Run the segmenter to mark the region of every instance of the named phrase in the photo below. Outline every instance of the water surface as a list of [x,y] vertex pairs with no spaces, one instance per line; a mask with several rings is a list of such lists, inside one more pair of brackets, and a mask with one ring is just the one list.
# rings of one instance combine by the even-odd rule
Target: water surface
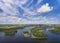
[[[31,37],[25,38],[27,37],[24,37],[22,33],[25,31],[29,31],[31,29],[35,27],[36,26],[29,26],[27,27],[23,28],[25,29],[21,29],[13,30],[11,31],[15,33],[12,35],[10,33],[10,35],[6,33],[8,32],[4,31],[1,31],[0,34],[0,43],[60,43],[60,34],[56,34],[51,32],[47,29],[50,29],[48,28],[43,32],[47,34],[48,34],[48,39],[44,40],[40,40],[32,39]],[[8,29],[7,31],[9,31]],[[16,31],[17,32],[15,32],[15,31]]]

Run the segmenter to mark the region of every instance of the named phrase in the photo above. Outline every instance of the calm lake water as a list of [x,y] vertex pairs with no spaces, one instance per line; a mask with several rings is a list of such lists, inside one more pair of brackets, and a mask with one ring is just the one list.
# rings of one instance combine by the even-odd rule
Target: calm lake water
[[[23,29],[19,29],[15,30],[16,31],[18,31],[12,35],[6,34],[6,31],[1,31],[0,34],[0,43],[60,43],[60,34],[53,33],[47,30],[48,28],[43,32],[47,34],[48,34],[48,39],[44,40],[39,40],[33,39],[29,37],[29,38],[24,37],[22,33],[25,31],[29,31],[31,29],[35,27],[36,26],[28,26],[30,27],[26,27]],[[13,31],[11,32],[14,32],[14,30]],[[8,29],[8,31],[9,31],[9,30]]]

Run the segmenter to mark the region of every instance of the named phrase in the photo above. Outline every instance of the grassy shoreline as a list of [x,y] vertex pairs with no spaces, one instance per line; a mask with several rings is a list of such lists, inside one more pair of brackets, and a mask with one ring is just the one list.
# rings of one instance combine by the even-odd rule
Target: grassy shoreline
[[21,29],[27,26],[23,25],[7,25],[5,26],[0,26],[0,30],[3,29],[1,30],[6,29]]
[[39,39],[47,39],[48,37],[48,35],[42,32],[47,28],[43,27],[36,27],[30,30],[32,33],[32,38]]
[[49,31],[51,31],[51,32],[60,34],[60,29],[54,29]]

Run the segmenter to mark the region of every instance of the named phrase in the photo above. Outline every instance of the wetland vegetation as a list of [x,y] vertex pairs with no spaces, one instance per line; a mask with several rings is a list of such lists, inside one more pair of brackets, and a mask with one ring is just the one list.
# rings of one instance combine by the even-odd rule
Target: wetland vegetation
[[27,26],[28,25],[0,25],[0,30],[3,29],[21,29]]
[[[58,25],[40,25],[38,26],[37,26],[29,30],[30,31],[23,32],[23,33],[28,35],[26,35],[27,37],[30,33],[31,37],[31,38],[40,39],[47,39],[48,38],[48,34],[42,32],[44,32],[48,27],[50,30],[48,31],[56,33],[60,33],[60,26]],[[52,29],[50,29],[50,28],[51,28]]]
[[25,31],[27,32],[23,32],[23,34],[25,37],[29,37],[29,35],[30,37],[29,32]]
[[[38,39],[47,39],[48,37],[48,35],[43,33],[43,32],[46,28],[44,26],[40,28],[39,26],[37,27],[36,27],[32,29],[27,32],[23,32],[23,33],[29,35],[30,33],[31,37],[31,38]],[[29,34],[27,34],[27,33],[28,33]]]
[[[48,34],[44,33],[44,32],[48,27],[50,29],[51,27],[51,30],[48,31],[55,33],[60,33],[60,25],[51,25],[47,24],[49,25],[43,24],[45,25],[0,25],[0,33],[1,31],[6,33],[4,34],[8,36],[8,35],[12,36],[10,35],[15,35],[17,33],[17,29],[22,29],[26,27],[32,26],[36,26],[35,27],[30,29],[29,31],[25,31],[23,32],[23,36],[28,37],[30,37],[36,39],[48,39]],[[53,27],[55,29],[52,29]]]

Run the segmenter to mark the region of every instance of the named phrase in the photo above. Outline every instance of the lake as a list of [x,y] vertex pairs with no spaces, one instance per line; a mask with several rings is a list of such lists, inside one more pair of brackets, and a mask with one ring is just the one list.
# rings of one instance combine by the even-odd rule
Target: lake
[[[15,30],[14,29],[11,31],[11,30],[7,30],[7,31],[0,31],[0,43],[60,43],[60,34],[53,33],[49,31],[49,28],[47,28],[44,32],[45,33],[48,34],[48,39],[45,40],[37,40],[37,39],[32,39],[31,37],[24,37],[22,33],[25,31],[28,31],[36,26],[29,26],[24,28],[24,29],[17,29],[17,30]],[[10,33],[11,32],[11,33]]]

